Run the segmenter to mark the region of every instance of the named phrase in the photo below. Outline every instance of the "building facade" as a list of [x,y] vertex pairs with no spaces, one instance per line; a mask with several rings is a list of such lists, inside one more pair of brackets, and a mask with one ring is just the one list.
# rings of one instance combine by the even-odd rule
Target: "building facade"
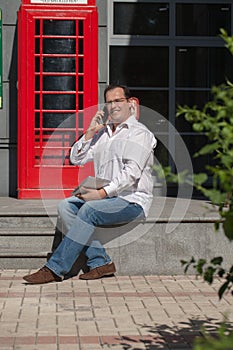
[[[213,161],[207,157],[197,161],[192,156],[206,141],[204,135],[193,133],[190,126],[184,119],[175,117],[177,105],[181,104],[196,105],[201,108],[211,97],[210,92],[212,86],[224,82],[227,78],[233,81],[233,71],[232,58],[229,52],[225,49],[223,41],[219,36],[219,28],[224,28],[231,35],[233,16],[233,0],[195,0],[130,0],[126,1],[114,0],[97,0],[98,16],[98,87],[99,101],[103,103],[103,91],[107,83],[116,83],[128,85],[134,96],[138,97],[141,105],[157,113],[140,114],[140,118],[154,133],[156,137],[160,140],[156,156],[163,165],[173,164],[175,160],[182,162],[183,153],[177,146],[177,138],[181,136],[190,154],[195,172],[202,171],[207,163]],[[3,107],[0,111],[0,196],[17,196],[19,164],[17,158],[18,146],[18,75],[17,64],[18,60],[17,13],[21,4],[20,0],[9,1],[5,0],[0,0],[0,7],[2,11],[2,44],[3,66],[2,70],[3,90]]]

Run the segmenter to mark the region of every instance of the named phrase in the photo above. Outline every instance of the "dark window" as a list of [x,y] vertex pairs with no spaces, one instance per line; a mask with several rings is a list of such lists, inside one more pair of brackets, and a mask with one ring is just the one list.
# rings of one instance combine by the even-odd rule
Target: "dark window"
[[[54,57],[44,57],[43,60],[43,72],[75,72],[76,66],[76,62],[75,58]],[[36,59],[36,66],[38,70],[39,63],[38,65],[39,58],[38,61]]]
[[43,90],[46,91],[75,91],[76,82],[74,76],[44,76],[43,79]]
[[74,39],[56,39],[52,38],[54,39],[44,39],[43,42],[43,53],[48,54],[75,54],[76,52],[76,40]]
[[137,90],[131,90],[132,95],[139,99],[140,107],[140,121],[144,124],[153,132],[168,132],[168,125],[166,121],[168,118],[168,91],[159,91]]
[[210,87],[217,84],[223,83],[227,78],[231,80],[233,79],[233,74],[232,57],[230,53],[224,48],[213,47],[209,48],[205,47],[178,47],[176,50],[176,87]]
[[178,3],[176,6],[176,35],[185,36],[215,36],[219,34],[219,29],[224,28],[230,32],[231,30],[231,6],[229,3],[215,4],[184,4]]
[[74,114],[62,113],[43,113],[43,128],[59,128],[57,127],[64,128],[75,128],[75,118]]
[[56,95],[52,94],[44,94],[43,97],[43,109],[54,110],[75,110],[76,105],[75,104],[75,95],[63,94]]
[[114,34],[142,35],[169,35],[169,7],[168,3],[131,3],[122,2],[114,4]]
[[[176,91],[176,107],[178,107],[178,105],[184,106],[185,105],[192,107],[196,106],[198,109],[202,109],[207,101],[209,101],[211,97],[211,95],[209,91],[189,91],[179,90],[181,91]],[[175,119],[175,123],[176,129],[180,132],[192,132],[192,125],[188,122],[187,122],[183,116],[180,116]]]
[[66,36],[75,35],[76,33],[76,22],[73,20],[57,20],[52,19],[48,20],[44,20],[43,23],[43,34],[46,35],[61,35]]
[[111,82],[125,84],[129,86],[168,87],[168,48],[166,47],[155,47],[125,46],[111,46],[110,51],[110,78]]

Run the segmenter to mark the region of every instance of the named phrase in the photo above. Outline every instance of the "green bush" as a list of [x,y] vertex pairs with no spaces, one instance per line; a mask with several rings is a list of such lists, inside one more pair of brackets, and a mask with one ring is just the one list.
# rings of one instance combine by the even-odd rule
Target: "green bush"
[[[233,239],[233,85],[230,81],[226,81],[226,83],[212,87],[212,100],[206,103],[202,110],[198,109],[197,107],[179,106],[177,110],[177,117],[184,116],[187,121],[191,123],[194,131],[203,133],[208,138],[208,143],[193,156],[198,157],[209,154],[217,161],[215,166],[206,165],[206,173],[190,174],[185,170],[181,173],[177,174],[173,174],[170,167],[160,168],[156,165],[157,176],[165,178],[168,182],[183,183],[189,184],[195,187],[205,195],[212,203],[218,207],[220,218],[215,224],[215,229],[218,230],[221,226],[225,235],[231,242]],[[186,273],[190,266],[194,267],[198,275],[202,276],[204,280],[211,284],[215,275],[220,277],[224,280],[218,292],[220,300],[225,292],[230,291],[233,295],[233,265],[227,270],[222,267],[223,257],[214,257],[209,263],[204,259],[196,260],[193,256],[189,261],[181,261]],[[229,37],[225,30],[221,29],[220,35],[225,42],[225,45],[233,55],[233,36]],[[207,188],[206,183],[208,178],[207,173],[212,178],[212,182]]]
[[194,350],[233,350],[233,330],[229,331],[226,322],[225,322],[219,327],[216,335],[212,335],[207,332],[204,329],[202,333],[204,337],[199,337],[195,339],[194,346]]

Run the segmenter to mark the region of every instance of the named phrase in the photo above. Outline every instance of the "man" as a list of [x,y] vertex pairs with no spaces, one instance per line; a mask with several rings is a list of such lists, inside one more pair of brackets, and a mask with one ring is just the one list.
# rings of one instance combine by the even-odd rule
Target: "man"
[[79,276],[80,279],[94,279],[113,274],[116,270],[114,264],[99,241],[92,239],[96,227],[122,224],[141,219],[147,216],[152,200],[153,183],[151,174],[153,162],[153,150],[156,145],[156,140],[151,132],[142,124],[138,122],[132,112],[134,107],[128,88],[120,85],[106,87],[104,94],[105,104],[109,116],[106,124],[102,124],[103,111],[99,109],[93,118],[85,134],[72,148],[70,157],[72,164],[81,165],[93,160],[96,177],[108,179],[110,183],[99,189],[82,188],[81,194],[64,199],[58,206],[58,213],[65,230],[65,236],[44,267],[32,274],[23,277],[29,283],[36,284],[60,281],[71,269],[74,263],[82,251],[87,255],[90,271]]

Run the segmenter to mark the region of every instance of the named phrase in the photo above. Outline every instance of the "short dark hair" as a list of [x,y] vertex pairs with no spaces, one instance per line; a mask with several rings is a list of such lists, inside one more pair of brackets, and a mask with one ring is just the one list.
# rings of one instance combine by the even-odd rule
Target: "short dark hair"
[[112,84],[108,86],[107,86],[104,91],[104,100],[106,103],[106,96],[107,92],[117,88],[119,88],[123,89],[124,95],[128,100],[131,96],[131,93],[128,87],[123,85],[118,84],[114,85]]

